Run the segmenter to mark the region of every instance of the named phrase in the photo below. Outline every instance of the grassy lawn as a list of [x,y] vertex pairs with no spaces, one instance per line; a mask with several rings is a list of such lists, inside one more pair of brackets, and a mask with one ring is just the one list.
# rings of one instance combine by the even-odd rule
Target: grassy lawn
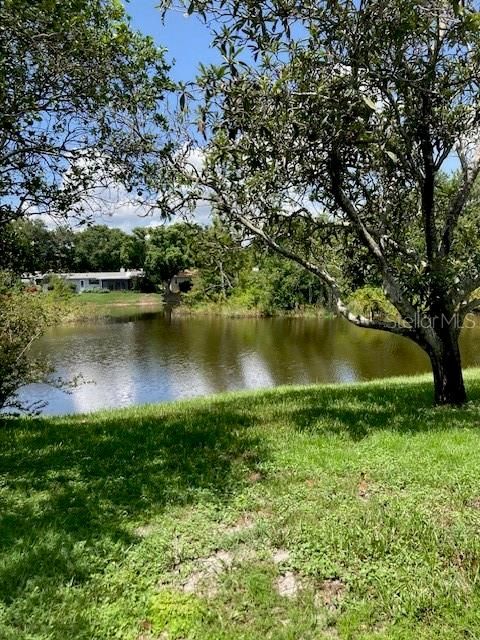
[[83,303],[99,306],[122,305],[162,305],[162,296],[154,293],[148,294],[131,291],[112,291],[107,293],[84,292],[74,299]]
[[134,313],[160,310],[163,305],[163,299],[161,295],[152,293],[148,294],[130,291],[113,291],[105,293],[86,292],[65,300],[61,320],[65,322],[88,321],[101,320],[110,317],[120,317]]
[[0,428],[0,639],[5,640],[129,639],[134,640],[187,639],[303,640],[332,639],[455,639],[480,638],[480,370],[467,374],[471,402],[463,409],[431,409],[431,385],[427,377],[353,386],[292,388],[58,419],[18,420]]

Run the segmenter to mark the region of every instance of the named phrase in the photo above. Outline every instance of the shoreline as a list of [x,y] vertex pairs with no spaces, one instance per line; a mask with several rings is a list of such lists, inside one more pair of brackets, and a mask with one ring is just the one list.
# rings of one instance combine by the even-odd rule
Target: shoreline
[[[336,314],[320,307],[310,307],[294,310],[275,310],[268,312],[258,308],[237,307],[219,304],[206,304],[192,307],[184,304],[172,305],[165,304],[160,294],[138,294],[138,300],[132,295],[132,299],[123,301],[119,299],[119,294],[115,294],[115,299],[111,301],[108,298],[109,294],[87,294],[83,294],[63,301],[64,311],[61,315],[59,322],[67,324],[78,322],[85,322],[120,317],[116,314],[123,312],[126,316],[131,309],[132,313],[156,311],[160,312],[169,310],[174,317],[221,317],[227,319],[313,318],[332,318]],[[151,295],[153,299],[146,297]]]
[[[431,401],[426,402],[425,407],[434,411],[456,411],[458,407],[434,407],[433,402],[433,377],[431,372],[408,375],[397,375],[352,382],[331,382],[296,384],[287,384],[271,387],[263,387],[255,389],[237,389],[209,393],[205,395],[181,397],[181,398],[136,404],[117,408],[104,408],[85,413],[47,414],[41,414],[33,416],[7,417],[10,421],[35,420],[54,420],[79,419],[83,421],[109,415],[133,413],[138,415],[144,412],[171,410],[177,408],[187,408],[199,405],[211,406],[228,404],[237,402],[250,401],[261,399],[269,402],[286,395],[318,392],[320,396],[335,394],[344,394],[350,398],[358,393],[362,394],[366,391],[389,393],[393,390],[405,387],[426,387],[432,391]],[[472,383],[480,388],[480,366],[463,367],[463,376],[467,386]],[[468,403],[459,410],[468,408]]]
[[333,313],[319,307],[311,307],[303,309],[293,310],[274,310],[270,312],[255,308],[232,307],[225,305],[209,305],[194,307],[189,307],[185,305],[178,305],[172,309],[172,314],[180,316],[212,316],[230,318],[298,318],[315,317],[322,318],[333,317]]

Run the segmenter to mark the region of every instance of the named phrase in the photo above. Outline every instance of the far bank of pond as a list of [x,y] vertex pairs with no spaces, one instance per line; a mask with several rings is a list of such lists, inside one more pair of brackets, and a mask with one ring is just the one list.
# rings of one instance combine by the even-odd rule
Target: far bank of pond
[[[127,316],[104,322],[85,322],[54,327],[36,346],[37,350],[47,355],[60,375],[70,379],[80,373],[91,383],[80,386],[70,395],[42,386],[30,387],[23,392],[31,399],[46,398],[49,402],[46,413],[53,414],[74,413],[207,395],[223,391],[272,387],[294,384],[358,382],[371,379],[428,372],[431,368],[425,354],[411,341],[382,332],[360,329],[339,318],[318,317],[232,318],[217,316],[187,316],[130,309]],[[464,331],[461,340],[464,366],[480,366],[480,324]]]
[[127,316],[143,311],[160,311],[164,308],[162,295],[153,293],[148,294],[130,291],[121,292],[83,293],[64,300],[62,305],[61,323],[70,323],[85,322]]
[[130,291],[114,292],[104,292],[100,293],[88,292],[77,295],[65,301],[62,322],[78,322],[132,315],[140,311],[144,312],[166,310],[177,316],[220,316],[228,318],[291,317],[324,317],[333,315],[324,308],[312,305],[290,311],[286,311],[278,309],[269,311],[259,307],[251,307],[234,304],[229,301],[222,303],[209,302],[192,305],[181,303],[165,305],[162,295],[157,293],[143,293]]

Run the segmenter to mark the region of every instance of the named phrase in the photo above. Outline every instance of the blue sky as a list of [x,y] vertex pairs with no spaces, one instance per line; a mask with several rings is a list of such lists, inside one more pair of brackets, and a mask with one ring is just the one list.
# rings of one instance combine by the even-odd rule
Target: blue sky
[[[159,0],[124,0],[127,11],[131,18],[132,26],[145,34],[152,35],[157,45],[167,48],[166,59],[172,65],[170,76],[176,81],[187,81],[195,78],[200,62],[206,63],[218,61],[218,54],[210,46],[211,36],[207,27],[196,16],[187,16],[181,11],[170,11],[163,22],[160,11],[157,7]],[[112,203],[111,216],[99,216],[98,222],[121,228],[128,231],[137,226],[149,226],[162,223],[156,216],[138,217],[139,209],[127,204],[118,206]],[[199,222],[207,223],[209,216],[208,207],[204,206],[197,211]],[[455,170],[458,165],[458,160],[451,158],[445,163],[444,170],[449,171]]]
[[199,62],[207,63],[216,60],[216,53],[209,47],[210,35],[206,26],[195,16],[185,16],[181,11],[169,11],[164,24],[162,21],[160,11],[156,6],[159,0],[130,0],[125,3],[128,14],[131,15],[132,25],[143,33],[151,35],[157,44],[167,49],[167,59],[169,63],[174,62],[171,72],[171,76],[174,80],[181,81],[189,80],[195,77]]
[[[157,0],[124,0],[127,12],[131,18],[131,23],[134,28],[153,37],[157,45],[167,49],[166,58],[171,67],[170,76],[174,81],[187,81],[196,78],[199,62],[208,63],[218,60],[218,55],[210,46],[211,37],[208,28],[196,16],[186,16],[183,12],[171,10],[163,22]],[[123,201],[122,195],[103,195],[112,204],[105,207],[103,215],[100,211],[95,220],[98,224],[105,224],[128,231],[135,227],[158,225],[162,223],[159,216],[151,215],[142,218],[140,208]],[[206,205],[198,207],[197,218],[200,223],[209,222],[209,209]]]

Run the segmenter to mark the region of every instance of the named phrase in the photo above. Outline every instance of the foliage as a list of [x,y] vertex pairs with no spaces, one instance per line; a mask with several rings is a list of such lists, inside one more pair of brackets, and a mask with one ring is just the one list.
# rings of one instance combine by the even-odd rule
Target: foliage
[[265,294],[263,303],[266,309],[272,312],[278,309],[293,311],[303,306],[316,304],[322,306],[328,306],[328,295],[325,288],[319,280],[294,263],[287,262],[276,256],[264,256],[258,262],[258,270],[252,272],[252,278],[257,281],[259,289]]
[[192,306],[208,303],[228,304],[233,308],[248,310],[256,310],[262,314],[271,315],[278,311],[292,311],[307,305],[328,305],[328,295],[323,285],[313,276],[307,273],[296,265],[279,259],[275,254],[267,253],[257,242],[243,247],[235,233],[229,233],[218,219],[214,219],[213,225],[202,230],[196,237],[194,245],[194,266],[200,270],[194,280],[193,289],[182,298],[186,304]]
[[[7,421],[0,430],[0,637],[5,640],[31,637],[37,640],[127,640],[161,636],[166,612],[173,623],[185,605],[187,621],[202,620],[196,637],[202,640],[324,638],[379,640],[451,640],[480,634],[478,581],[479,545],[480,370],[471,370],[466,377],[472,402],[459,409],[429,407],[432,390],[431,376],[343,386],[334,385],[276,389],[84,415]],[[221,549],[233,559],[214,576],[207,595],[199,588],[190,598],[182,590]],[[279,596],[276,584],[290,572],[301,587],[293,598]],[[157,601],[163,614],[157,627],[151,610]],[[198,609],[207,609],[205,617],[197,616]]]
[[110,228],[104,225],[95,225],[76,235],[74,245],[74,271],[84,272],[113,271],[119,271],[121,267],[130,266],[122,264],[122,247],[127,237],[125,233],[118,229]]
[[49,275],[44,283],[47,285],[47,290],[51,292],[54,299],[66,301],[73,297],[75,293],[76,289],[74,284],[69,282],[58,276],[54,275]]
[[240,272],[251,264],[250,253],[247,247],[241,247],[238,237],[228,231],[215,216],[211,225],[198,230],[198,234],[193,239],[194,265],[201,272],[195,281],[192,296],[197,294],[201,302],[208,300],[221,302],[226,300],[238,286]]
[[[203,66],[196,87],[204,94],[196,117],[201,119],[200,135],[190,143],[203,147],[204,160],[200,175],[178,162],[180,194],[189,181],[191,201],[208,200],[225,222],[241,227],[279,253],[305,267],[331,288],[339,313],[359,326],[386,330],[409,337],[429,353],[435,375],[438,403],[465,401],[457,337],[469,307],[470,294],[480,282],[479,217],[469,204],[480,170],[478,131],[480,44],[478,2],[472,1],[449,5],[442,0],[425,3],[409,0],[375,0],[371,2],[275,2],[239,3],[234,0],[195,0],[185,3],[189,12],[198,12],[213,30],[214,43],[223,59],[222,65]],[[399,323],[373,320],[351,313],[345,301],[349,292],[344,272],[359,272],[365,282],[382,286],[401,317]],[[442,173],[453,155],[461,169],[447,184]]]
[[11,286],[11,277],[0,271],[0,409],[8,412],[21,411],[34,412],[42,406],[21,402],[18,396],[18,392],[23,386],[38,382],[44,382],[50,378],[52,370],[48,363],[42,358],[32,358],[29,352],[32,345],[43,333],[51,321],[48,311],[39,296]]
[[33,219],[21,219],[4,225],[0,238],[0,267],[12,270],[19,274],[40,272],[117,271],[121,268],[141,268],[145,260],[145,230],[135,228],[130,235],[118,229],[102,225],[95,225],[76,232],[71,227],[59,226],[49,230],[42,221]]
[[196,225],[180,224],[175,224],[170,226],[161,226],[151,229],[148,234],[145,256],[145,271],[148,278],[154,282],[168,283],[172,277],[180,271],[186,268],[191,267],[194,259],[192,249],[192,240],[200,229]]
[[[141,283],[142,290],[155,290],[156,285],[169,279],[182,269],[192,268],[196,271],[191,292],[182,296],[182,301],[185,305],[199,309],[211,304],[270,315],[280,311],[295,311],[309,305],[329,307],[331,302],[327,287],[317,278],[294,263],[282,260],[273,252],[269,252],[257,241],[243,245],[239,233],[231,232],[215,217],[213,223],[205,227],[183,223],[150,229],[136,228],[129,234],[117,229],[98,224],[76,232],[60,226],[49,231],[41,221],[19,220],[5,226],[14,233],[10,238],[10,254],[17,273],[41,271],[74,272],[116,271],[123,267],[147,270],[147,280]],[[355,282],[364,282],[356,273]]]
[[38,220],[22,219],[2,226],[0,236],[0,268],[14,271],[19,274],[25,272],[32,273],[37,270],[45,271],[53,265],[55,253],[55,235],[48,231],[44,223]]
[[125,233],[121,241],[120,254],[120,264],[125,267],[137,269],[143,267],[145,262],[146,243],[145,239],[145,235],[147,235],[147,230],[140,228],[135,228],[130,235]]
[[349,298],[349,306],[352,312],[375,319],[395,321],[398,319],[398,313],[394,306],[389,302],[384,293],[380,288],[371,286],[365,286],[356,290]]
[[162,171],[162,160],[166,147],[163,138],[166,124],[161,112],[161,102],[170,87],[162,51],[155,46],[152,39],[132,31],[121,2],[113,0],[4,0],[0,5],[0,45],[1,51],[0,88],[0,163],[2,170],[0,189],[0,224],[31,214],[47,213],[61,218],[76,215],[83,221],[91,212],[92,199],[113,182],[130,190],[139,189]]

